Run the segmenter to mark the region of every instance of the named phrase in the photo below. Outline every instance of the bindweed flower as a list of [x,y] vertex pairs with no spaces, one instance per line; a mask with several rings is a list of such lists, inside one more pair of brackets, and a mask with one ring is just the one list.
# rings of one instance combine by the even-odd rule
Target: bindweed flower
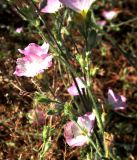
[[82,16],[84,12],[85,16],[88,11],[90,7],[95,0],[60,0],[60,2],[61,2],[68,7],[77,12],[82,14]]
[[114,10],[108,11],[104,10],[102,13],[102,16],[107,20],[111,20],[117,16],[119,12],[120,11],[116,11]]
[[[67,89],[67,91],[68,91],[70,95],[75,96],[79,95],[79,93],[75,84],[74,82],[72,85],[72,86]],[[85,86],[79,77],[78,77],[75,79],[78,85],[80,91],[82,94],[82,89],[86,88],[85,87]],[[84,80],[83,76],[82,79]]]
[[33,109],[29,111],[28,115],[29,121],[32,125],[36,126],[37,125],[45,125],[46,121],[46,118],[44,113],[41,109],[37,108],[35,109]]
[[18,33],[24,32],[23,31],[23,27],[18,27],[20,28],[16,28],[15,32]]
[[[94,128],[95,119],[95,115],[93,113],[89,113],[89,112],[84,115],[80,117],[78,117],[77,121],[78,125],[73,121],[71,121],[65,124],[64,129],[64,136],[68,145],[73,147],[77,146],[81,146],[88,142],[88,135],[89,137],[92,133]],[[83,129],[84,131],[84,132],[82,131]],[[77,126],[79,125],[80,127]]]
[[123,110],[127,108],[126,99],[124,96],[120,95],[114,93],[112,89],[109,89],[108,92],[108,102],[111,106],[112,104],[113,109],[116,110]]
[[54,13],[58,11],[61,7],[61,4],[59,0],[43,0],[41,3],[41,8],[40,6],[41,12],[46,13]]
[[18,58],[16,63],[17,63],[16,69],[14,73],[15,75],[20,76],[33,77],[40,73],[44,72],[44,69],[48,69],[52,64],[52,55],[48,54],[49,44],[47,43],[45,43],[41,46],[38,45],[34,43],[30,43],[24,50],[19,49],[19,52],[25,55],[24,57],[20,58]]

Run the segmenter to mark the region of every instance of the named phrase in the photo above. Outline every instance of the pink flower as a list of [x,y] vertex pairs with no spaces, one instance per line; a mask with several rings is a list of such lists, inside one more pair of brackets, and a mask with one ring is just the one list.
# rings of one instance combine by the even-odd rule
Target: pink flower
[[45,125],[46,121],[45,123],[46,119],[44,112],[40,109],[38,108],[37,107],[34,111],[33,109],[29,111],[28,116],[30,123],[34,125],[34,126],[39,125]]
[[[75,87],[75,83],[73,83],[72,86],[67,89],[67,91],[68,91],[70,95],[75,96],[79,95],[79,93],[76,86]],[[75,79],[78,85],[80,91],[82,94],[82,89],[86,87],[85,86],[79,77],[78,77]],[[84,80],[83,76],[82,79]]]
[[20,28],[16,28],[15,32],[20,33],[23,31],[23,27],[18,27]]
[[97,23],[98,25],[103,27],[104,26],[105,26],[107,22],[104,20],[101,20],[97,21]]
[[59,0],[43,0],[41,4],[41,5],[45,5],[44,6],[41,10],[41,12],[46,13],[54,13],[58,11],[61,7],[61,2],[60,4]]
[[108,92],[108,102],[111,106],[112,104],[113,109],[116,110],[125,110],[123,109],[127,108],[126,99],[124,96],[115,94],[112,89],[109,89]]
[[80,117],[78,117],[77,121],[78,125],[88,134],[84,134],[82,130],[78,127],[74,121],[71,121],[65,124],[64,129],[64,136],[68,145],[73,147],[77,146],[81,146],[85,144],[87,141],[88,143],[88,136],[90,136],[93,131],[95,120],[95,115],[92,113],[86,113],[86,114]]
[[38,45],[34,43],[30,43],[24,50],[19,49],[19,52],[25,55],[24,57],[20,58],[18,58],[16,63],[17,63],[16,69],[14,73],[15,75],[20,76],[33,77],[40,73],[44,72],[44,69],[48,69],[52,64],[52,55],[51,55],[47,53],[49,48],[49,44],[47,43],[45,43],[41,46]]
[[108,20],[112,20],[114,18],[118,15],[118,11],[113,10],[109,11],[105,11],[105,9],[102,13],[102,15],[104,18]]
[[60,2],[61,2],[68,7],[75,11],[79,13],[82,13],[84,11],[86,14],[92,4],[95,0],[60,0]]

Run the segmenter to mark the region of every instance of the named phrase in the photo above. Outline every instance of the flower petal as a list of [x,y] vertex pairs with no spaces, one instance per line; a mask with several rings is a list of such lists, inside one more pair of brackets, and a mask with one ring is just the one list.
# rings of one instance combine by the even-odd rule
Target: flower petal
[[60,0],[60,2],[61,2],[68,7],[77,12],[80,13],[83,11],[88,11],[90,7],[95,0]]
[[126,108],[127,108],[126,99],[124,96],[120,95],[114,93],[112,89],[109,89],[108,92],[108,103],[111,104],[114,110],[122,110]]
[[[59,0],[43,0],[41,4],[41,7],[44,3],[45,6],[39,9],[41,9],[41,12],[46,13],[54,13],[58,11],[61,7],[61,2],[60,4]],[[47,1],[47,5],[46,3]]]

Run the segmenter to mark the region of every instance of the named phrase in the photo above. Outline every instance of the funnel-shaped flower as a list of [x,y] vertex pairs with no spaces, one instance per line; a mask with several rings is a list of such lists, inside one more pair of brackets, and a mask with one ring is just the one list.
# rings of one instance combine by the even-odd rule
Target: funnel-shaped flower
[[104,10],[102,13],[102,15],[105,19],[110,20],[111,20],[117,16],[119,12],[120,11],[116,11],[114,10],[108,11]]
[[41,8],[41,12],[46,13],[54,13],[58,11],[61,7],[61,2],[60,4],[59,0],[43,0],[41,3],[40,10]]
[[68,7],[77,12],[80,13],[85,12],[86,14],[92,4],[95,0],[60,0],[60,2],[61,2]]
[[[73,147],[76,146],[81,146],[85,144],[87,141],[88,143],[88,136],[90,136],[93,131],[94,127],[95,119],[95,115],[92,113],[86,113],[84,116],[78,117],[77,122],[80,127],[78,127],[74,121],[71,121],[66,124],[65,123],[64,130],[64,136],[68,145]],[[82,131],[83,130],[84,130],[84,132]],[[81,129],[82,128],[82,130]]]
[[15,32],[18,33],[24,32],[23,31],[23,27],[19,27],[17,28],[16,28]]
[[120,95],[114,93],[112,89],[109,89],[108,92],[108,102],[111,106],[112,104],[113,109],[116,110],[124,110],[127,106],[126,102],[126,98],[124,96]]
[[52,57],[51,55],[47,53],[49,48],[49,44],[47,43],[45,43],[41,46],[38,45],[34,43],[30,43],[24,50],[19,49],[19,52],[25,55],[23,58],[18,58],[16,63],[17,63],[16,69],[14,73],[15,75],[20,76],[33,77],[40,73],[44,72],[44,69],[48,69],[52,64]]
[[[67,91],[68,91],[70,95],[75,96],[79,95],[79,93],[75,84],[74,82],[72,85],[72,86],[67,89]],[[76,80],[78,86],[81,93],[82,93],[82,89],[86,88],[85,87],[85,86],[79,77],[78,77],[74,80]],[[84,80],[83,76],[82,79]]]

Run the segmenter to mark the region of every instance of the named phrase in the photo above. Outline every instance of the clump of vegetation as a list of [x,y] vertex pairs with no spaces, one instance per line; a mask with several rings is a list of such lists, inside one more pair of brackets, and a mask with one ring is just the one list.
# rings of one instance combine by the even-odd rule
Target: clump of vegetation
[[1,139],[0,152],[1,159],[32,159],[49,160],[53,159],[57,160],[66,159],[70,160],[75,159],[100,160],[104,159],[113,160],[134,160],[137,158],[136,149],[136,108],[137,96],[136,92],[137,88],[137,67],[136,38],[135,40],[137,16],[135,17],[135,1],[129,2],[109,2],[105,0],[98,1],[92,0],[67,0],[31,0],[27,1],[13,0],[8,0],[1,3],[0,22],[1,35],[0,40],[2,47],[0,54],[0,62],[1,66],[0,77],[0,86],[1,90],[0,99],[0,135]]

